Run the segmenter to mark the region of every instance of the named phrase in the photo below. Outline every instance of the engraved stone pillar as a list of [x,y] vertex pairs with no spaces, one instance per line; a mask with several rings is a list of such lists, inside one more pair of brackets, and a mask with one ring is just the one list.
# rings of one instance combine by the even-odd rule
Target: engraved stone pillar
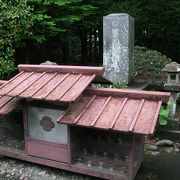
[[133,55],[134,47],[134,18],[124,13],[119,13],[117,14],[111,14],[103,17],[103,65],[105,68],[105,76],[114,82],[116,81],[120,81],[125,83],[128,84],[133,77],[134,69]]

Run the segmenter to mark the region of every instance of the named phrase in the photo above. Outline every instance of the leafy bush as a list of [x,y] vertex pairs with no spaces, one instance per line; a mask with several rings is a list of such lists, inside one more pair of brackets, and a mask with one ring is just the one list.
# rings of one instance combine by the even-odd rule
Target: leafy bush
[[0,1],[0,78],[3,78],[13,72],[15,68],[14,57],[15,47],[16,47],[22,46],[22,40],[29,36],[31,34],[29,30],[32,25],[31,14],[30,10],[31,11],[30,7],[27,6],[26,1],[21,0],[17,1],[5,0],[4,1]]
[[167,125],[168,124],[169,114],[169,109],[168,111],[167,107],[163,107],[163,105],[160,110],[159,117],[159,124],[163,126]]
[[134,56],[135,64],[135,78],[137,79],[154,80],[158,79],[163,78],[162,67],[163,69],[165,65],[171,62],[171,59],[166,57],[166,56],[155,50],[150,50],[145,47],[135,46]]
[[21,40],[29,35],[29,28],[30,28],[32,24],[31,17],[31,11],[30,7],[27,6],[26,1],[21,1],[23,0],[17,1],[13,1],[9,0],[7,1],[0,1],[0,46],[1,48],[11,46],[12,44],[16,44],[20,43],[20,39]]
[[118,81],[114,82],[114,83],[109,85],[103,84],[92,84],[92,87],[101,88],[117,88],[115,89],[127,88],[127,85],[124,83],[120,81]]
[[115,88],[119,89],[123,88],[127,88],[127,85],[124,83],[120,81],[117,81],[115,82],[111,85],[110,86],[111,88]]
[[10,75],[15,69],[15,65],[14,61],[10,60],[1,60],[0,58],[0,78],[2,79],[6,79],[7,76],[11,76]]

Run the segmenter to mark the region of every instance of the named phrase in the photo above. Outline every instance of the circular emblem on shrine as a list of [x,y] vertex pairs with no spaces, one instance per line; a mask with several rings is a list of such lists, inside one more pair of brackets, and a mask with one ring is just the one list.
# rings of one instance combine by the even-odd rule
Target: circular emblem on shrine
[[40,124],[42,127],[44,131],[50,132],[55,126],[55,125],[51,118],[47,116],[43,116],[41,120],[40,119]]

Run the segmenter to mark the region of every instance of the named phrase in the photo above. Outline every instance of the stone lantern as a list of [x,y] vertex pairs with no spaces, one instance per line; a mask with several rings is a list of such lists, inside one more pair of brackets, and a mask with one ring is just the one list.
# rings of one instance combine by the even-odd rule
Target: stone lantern
[[[180,74],[180,64],[178,64],[175,62],[171,62],[171,63],[166,65],[166,66],[161,70],[167,73],[167,83],[165,85],[165,90],[171,90],[176,91],[176,86],[179,86],[179,88],[177,90],[178,92],[180,89],[180,77],[179,78]],[[169,88],[173,87],[172,88],[172,89]]]
[[164,90],[169,91],[171,91],[170,106],[170,116],[174,119],[175,119],[176,111],[177,96],[180,91],[180,64],[179,64],[175,62],[171,62],[171,63],[166,65],[162,70],[162,71],[167,73],[167,81],[164,85]]

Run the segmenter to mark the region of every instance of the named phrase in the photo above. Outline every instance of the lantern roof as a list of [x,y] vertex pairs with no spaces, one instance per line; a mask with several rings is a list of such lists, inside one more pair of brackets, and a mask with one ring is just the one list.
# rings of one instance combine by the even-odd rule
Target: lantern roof
[[171,63],[166,65],[166,66],[161,70],[165,72],[176,73],[176,72],[179,73],[180,71],[180,64],[179,64],[175,62],[171,62]]

